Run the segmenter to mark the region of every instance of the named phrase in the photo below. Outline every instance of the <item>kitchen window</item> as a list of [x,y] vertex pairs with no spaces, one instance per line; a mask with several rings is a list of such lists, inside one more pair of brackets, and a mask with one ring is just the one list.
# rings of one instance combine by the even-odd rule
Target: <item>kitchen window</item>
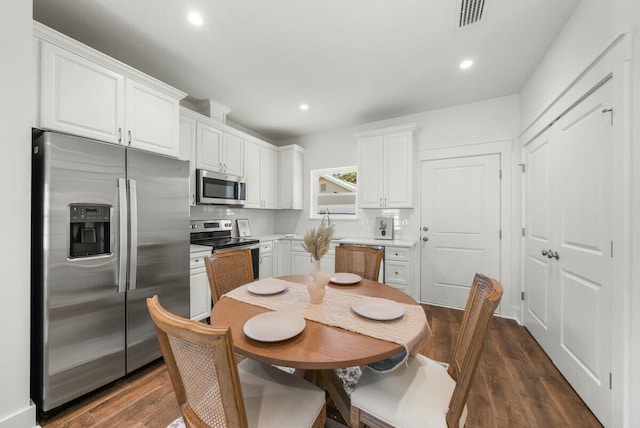
[[346,167],[312,170],[311,173],[311,196],[310,218],[315,219],[319,219],[328,213],[332,219],[357,219],[357,166],[348,166]]

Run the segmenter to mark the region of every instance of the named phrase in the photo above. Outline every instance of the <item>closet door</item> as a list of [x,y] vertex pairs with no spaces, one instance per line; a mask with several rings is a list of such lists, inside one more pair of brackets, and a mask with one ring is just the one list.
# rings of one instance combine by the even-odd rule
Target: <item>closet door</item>
[[525,324],[575,390],[605,426],[609,425],[611,406],[610,386],[612,331],[611,285],[612,273],[612,123],[610,110],[612,83],[608,82],[593,92],[559,119],[546,131],[525,147],[527,170],[525,190],[527,234],[525,240]]

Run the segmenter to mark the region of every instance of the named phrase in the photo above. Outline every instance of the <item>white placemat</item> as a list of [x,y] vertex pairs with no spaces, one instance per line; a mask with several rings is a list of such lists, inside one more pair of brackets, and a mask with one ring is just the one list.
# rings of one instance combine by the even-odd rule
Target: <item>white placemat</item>
[[419,305],[401,303],[405,309],[405,314],[399,319],[388,321],[377,321],[364,318],[351,311],[352,302],[367,297],[328,287],[322,304],[310,304],[306,285],[280,280],[273,277],[259,281],[286,283],[287,290],[279,294],[268,296],[255,295],[249,292],[246,284],[222,296],[269,309],[297,313],[310,320],[399,344],[404,347],[407,353],[415,354],[420,350],[423,340],[428,338],[431,333],[423,308]]

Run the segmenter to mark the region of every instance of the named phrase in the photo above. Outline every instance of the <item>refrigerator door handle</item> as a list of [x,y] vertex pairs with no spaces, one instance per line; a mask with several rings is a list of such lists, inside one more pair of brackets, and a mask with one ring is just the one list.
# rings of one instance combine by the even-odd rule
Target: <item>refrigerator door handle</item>
[[130,257],[129,280],[129,290],[136,290],[137,264],[138,230],[137,232],[138,225],[137,221],[138,219],[137,198],[136,181],[133,179],[128,179],[129,185],[129,203],[130,205],[129,210],[130,218],[129,216],[130,234]]
[[126,283],[127,279],[126,275],[128,254],[127,252],[128,248],[127,225],[127,197],[126,180],[123,178],[119,178],[118,181],[119,207],[119,249],[118,272],[118,293],[122,293],[126,291]]

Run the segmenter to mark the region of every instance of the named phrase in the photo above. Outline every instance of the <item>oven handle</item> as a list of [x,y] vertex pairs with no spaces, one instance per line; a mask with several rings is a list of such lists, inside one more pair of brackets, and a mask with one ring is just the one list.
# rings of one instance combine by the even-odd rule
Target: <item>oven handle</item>
[[234,250],[255,249],[259,249],[261,244],[257,243],[255,244],[250,244],[225,248],[217,249],[214,248],[213,252],[220,252]]

